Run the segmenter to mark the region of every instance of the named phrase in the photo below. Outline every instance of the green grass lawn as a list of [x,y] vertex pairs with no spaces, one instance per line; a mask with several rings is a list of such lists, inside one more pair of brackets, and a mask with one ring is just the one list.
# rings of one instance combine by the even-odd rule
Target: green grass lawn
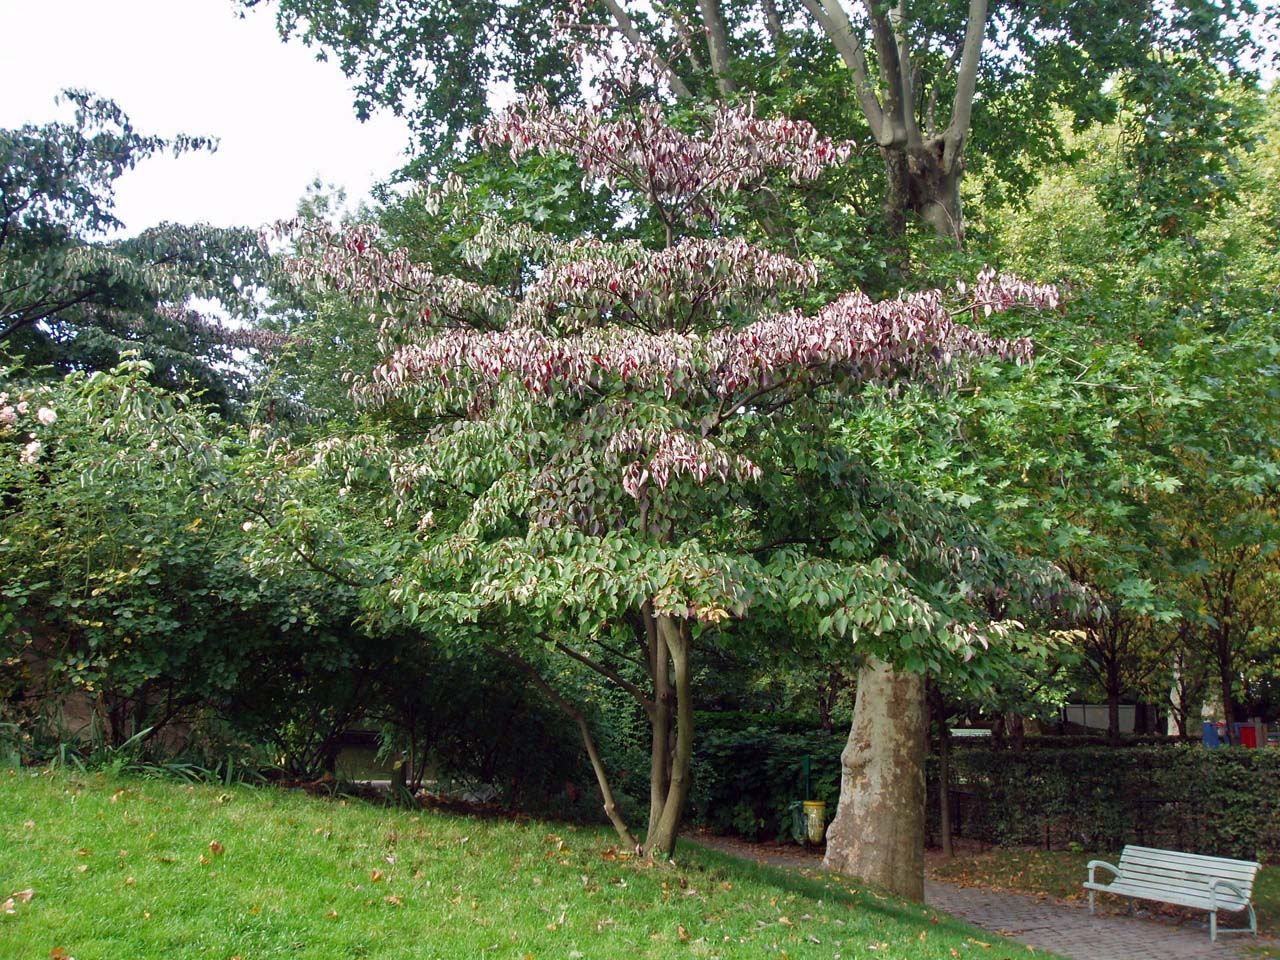
[[[938,863],[931,871],[937,878],[992,889],[1048,895],[1064,899],[1086,901],[1088,896],[1081,886],[1087,876],[1087,863],[1094,858],[1118,863],[1119,853],[1107,854],[997,848],[982,853],[957,855],[950,863]],[[1254,901],[1261,935],[1280,937],[1280,867],[1265,865],[1259,874],[1254,891]],[[1130,901],[1099,895],[1096,902],[1100,908],[1110,910],[1127,910]],[[1178,908],[1145,902],[1143,908],[1179,915]],[[1233,926],[1244,925],[1243,914],[1223,915],[1223,923]],[[1206,915],[1204,911],[1186,911],[1181,914],[1203,919]],[[1100,870],[1100,879],[1110,876]]]
[[362,958],[558,958],[784,957],[799,958],[1025,958],[1046,956],[948,918],[830,877],[803,877],[684,846],[677,866],[651,866],[624,856],[605,830],[404,810],[264,788],[191,786],[173,782],[25,771],[0,771],[0,956],[7,960],[178,960],[182,958]]

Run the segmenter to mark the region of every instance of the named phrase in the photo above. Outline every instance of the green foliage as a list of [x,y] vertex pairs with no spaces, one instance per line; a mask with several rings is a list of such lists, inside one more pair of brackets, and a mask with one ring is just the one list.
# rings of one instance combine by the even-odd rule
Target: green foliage
[[[791,835],[791,804],[806,799],[826,801],[828,814],[833,816],[840,791],[840,754],[847,732],[816,729],[799,718],[792,723],[779,723],[772,717],[700,713],[697,718],[699,734],[695,748],[694,785],[690,800],[692,819],[714,832],[735,834],[746,839],[782,839]],[[811,795],[806,798],[802,762],[807,756],[811,763]]]
[[[139,351],[152,362],[152,381],[180,390],[195,382],[209,399],[225,405],[245,395],[251,366],[247,349],[261,355],[279,343],[254,328],[258,291],[270,273],[271,259],[252,230],[164,224],[125,239],[101,240],[104,234],[124,228],[114,215],[114,186],[119,177],[150,156],[170,150],[175,154],[215,148],[211,139],[183,136],[169,139],[138,133],[118,104],[82,91],[69,91],[63,96],[74,109],[73,120],[0,131],[0,348],[23,359],[31,370],[50,364],[60,372],[109,369],[128,351]],[[195,310],[196,298],[225,319],[216,320]]]
[[[970,749],[952,753],[953,789],[963,795],[954,809],[960,816],[960,835],[1008,845],[1078,842],[1093,850],[1117,849],[1125,843],[1140,842],[1215,855],[1252,858],[1280,856],[1280,751],[1234,748],[1208,749],[1194,744],[1184,746],[1066,749],[1029,749],[1017,752]],[[931,767],[930,803],[937,809],[936,767]]]
[[384,754],[404,757],[407,790],[416,791],[425,777],[493,791],[495,799],[505,808],[575,818],[594,802],[576,806],[578,800],[594,797],[594,787],[578,735],[565,716],[528,684],[526,673],[514,666],[473,651],[448,652],[414,637],[404,644],[394,662],[379,676],[366,696],[366,718],[382,723]]
[[[285,691],[300,697],[292,709],[329,709],[350,689],[339,680],[362,636],[351,627],[359,612],[350,590],[305,567],[271,579],[257,578],[242,560],[262,506],[247,498],[238,480],[244,468],[234,434],[190,398],[153,385],[147,362],[131,359],[112,371],[70,375],[60,383],[32,382],[9,370],[0,384],[0,435],[6,455],[0,461],[0,491],[6,507],[0,518],[0,624],[6,670],[2,692],[7,709],[25,721],[54,726],[28,746],[37,755],[76,735],[115,748],[146,727],[173,744],[166,726],[223,711],[237,720],[279,720],[281,724],[242,727],[264,739],[288,724],[268,709]],[[335,680],[318,706],[305,687],[287,683],[298,660]],[[59,724],[81,727],[60,732]]]

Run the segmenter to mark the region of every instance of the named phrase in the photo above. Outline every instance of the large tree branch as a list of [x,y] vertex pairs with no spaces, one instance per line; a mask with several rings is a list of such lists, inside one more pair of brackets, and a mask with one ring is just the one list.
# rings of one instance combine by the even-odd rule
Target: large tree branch
[[895,35],[895,46],[898,70],[899,95],[902,106],[902,118],[907,134],[907,141],[913,148],[922,145],[923,141],[915,113],[916,89],[916,73],[911,56],[910,42],[906,25],[907,14],[905,0],[899,0],[890,17],[890,23]]
[[971,0],[964,47],[949,124],[944,135],[945,144],[943,160],[943,170],[949,173],[962,158],[964,145],[971,120],[972,107],[976,90],[977,76],[985,34],[987,13],[987,0]]
[[775,52],[780,52],[785,38],[784,30],[776,4],[773,0],[762,0],[762,8],[765,18],[766,27],[774,47]]
[[880,142],[884,126],[884,114],[870,78],[869,71],[861,39],[855,32],[847,14],[837,0],[825,0],[825,5],[819,0],[801,0],[819,26],[832,42],[843,61],[853,74],[856,96],[876,139]]
[[708,42],[712,72],[716,79],[719,92],[722,97],[728,97],[736,91],[736,85],[728,73],[729,65],[728,37],[718,0],[698,0]]
[[613,682],[633,696],[650,715],[653,710],[653,703],[637,685],[629,681],[607,666],[578,651],[559,641],[554,641],[556,649]]
[[[899,147],[906,145],[908,139],[905,112],[910,109],[902,83],[901,62],[898,53],[898,40],[895,29],[888,16],[875,0],[864,0],[879,65],[885,126],[878,139],[880,146]],[[839,0],[823,0],[829,12],[833,7],[843,12]]]
[[645,54],[653,65],[659,70],[675,95],[679,98],[691,98],[692,94],[688,87],[670,64],[662,57],[654,46],[640,33],[627,11],[618,0],[602,0],[614,20],[618,30],[634,46]]

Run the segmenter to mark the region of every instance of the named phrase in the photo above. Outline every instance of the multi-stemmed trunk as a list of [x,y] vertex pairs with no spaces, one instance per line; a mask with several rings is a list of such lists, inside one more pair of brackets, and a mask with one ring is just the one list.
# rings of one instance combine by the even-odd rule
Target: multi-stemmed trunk
[[[649,823],[643,846],[646,853],[656,859],[673,854],[690,787],[690,771],[693,741],[693,709],[689,659],[690,635],[687,623],[664,616],[655,617],[657,641],[654,659],[654,682],[655,695],[651,717],[652,744],[651,749]],[[668,658],[670,662],[670,678],[667,673]]]
[[564,644],[554,643],[560,651],[606,677],[630,693],[647,713],[651,731],[649,817],[643,839],[637,838],[627,823],[613,793],[608,774],[586,720],[578,708],[550,686],[531,663],[511,653],[502,654],[525,668],[536,685],[558,706],[569,715],[579,729],[599,787],[603,810],[626,847],[656,859],[667,859],[673,854],[689,793],[694,727],[691,664],[692,635],[689,620],[654,613],[648,602],[632,616],[638,644],[644,652],[651,691],[646,691],[595,659]]

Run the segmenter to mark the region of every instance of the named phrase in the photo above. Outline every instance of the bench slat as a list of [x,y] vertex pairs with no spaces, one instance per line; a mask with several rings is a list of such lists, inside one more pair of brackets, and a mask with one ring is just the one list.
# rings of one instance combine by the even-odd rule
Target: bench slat
[[1155,884],[1159,886],[1166,884],[1177,887],[1185,887],[1208,891],[1208,884],[1215,879],[1235,884],[1246,897],[1253,892],[1253,879],[1236,879],[1229,877],[1216,877],[1206,873],[1193,872],[1193,870],[1158,870],[1147,867],[1136,867],[1128,870],[1121,870],[1120,877],[1134,882]]
[[[1108,886],[1085,884],[1086,888],[1123,897],[1142,899],[1174,904],[1180,906],[1209,910],[1214,905],[1207,895],[1203,896],[1188,895],[1181,892],[1158,889],[1143,885],[1126,884],[1122,880]],[[1219,909],[1233,912],[1243,909],[1247,902],[1233,897],[1219,897],[1215,904]]]
[[1139,864],[1166,865],[1188,869],[1201,869],[1218,877],[1255,877],[1258,871],[1258,864],[1251,860],[1233,860],[1220,856],[1208,856],[1201,854],[1185,854],[1172,850],[1154,850],[1149,847],[1126,847],[1121,855],[1119,867],[1123,870],[1126,864]]

